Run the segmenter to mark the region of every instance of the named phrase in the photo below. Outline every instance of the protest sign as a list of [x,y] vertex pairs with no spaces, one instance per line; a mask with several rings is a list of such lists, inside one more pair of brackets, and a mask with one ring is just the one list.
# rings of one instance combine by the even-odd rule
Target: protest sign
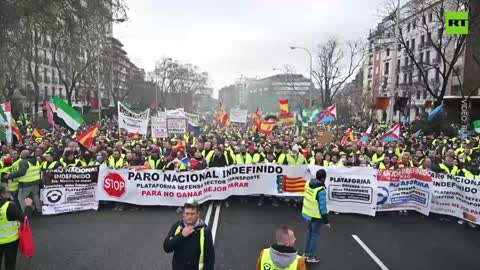
[[247,121],[247,110],[235,109],[231,109],[229,118],[231,122],[244,123],[248,122]]
[[120,102],[118,102],[118,120],[119,128],[127,130],[128,133],[136,133],[146,135],[147,133],[149,121],[150,109],[148,109],[140,113],[135,113]]
[[278,117],[282,129],[291,128],[291,127],[295,127],[296,123],[296,117],[293,113],[290,113],[286,114],[279,114]]
[[74,167],[60,168],[53,170],[48,170],[42,171],[42,180],[44,185],[40,192],[40,195],[43,215],[48,215],[87,210],[98,210],[98,202],[95,198],[95,193],[99,172],[99,166],[91,167]]
[[414,167],[406,167],[395,170],[378,170],[377,174],[378,196],[377,211],[415,210],[425,215],[428,215],[430,211],[433,188],[432,178],[427,170]]
[[151,128],[152,138],[166,138],[168,137],[167,124],[167,120],[165,117],[159,116],[161,117],[156,117],[152,116],[151,119]]
[[480,181],[457,176],[430,172],[433,179],[433,194],[431,210],[434,213],[449,215],[480,225]]
[[167,128],[168,134],[186,134],[187,132],[187,120],[183,118],[167,118],[166,124],[167,122]]

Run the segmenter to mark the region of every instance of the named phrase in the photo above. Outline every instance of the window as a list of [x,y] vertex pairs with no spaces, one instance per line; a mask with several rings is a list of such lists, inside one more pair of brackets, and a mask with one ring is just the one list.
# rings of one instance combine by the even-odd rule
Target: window
[[428,18],[429,22],[432,22],[433,20],[433,13],[431,12],[428,14]]
[[424,55],[423,51],[422,53],[419,54],[419,63],[423,63]]
[[45,68],[43,69],[44,77],[45,82],[46,81],[47,75],[47,69]]
[[411,24],[409,23],[408,22],[407,28],[407,32],[410,32],[411,28]]
[[411,51],[415,51],[415,39],[412,39],[411,42]]
[[407,73],[404,73],[403,80],[403,84],[406,84],[407,82],[407,75],[408,77]]
[[48,88],[46,85],[44,88],[44,101],[47,100],[48,92]]
[[427,80],[428,82],[429,78],[429,69],[426,69],[425,72],[425,77]]
[[387,48],[386,52],[386,56],[389,57],[390,55],[390,48]]
[[437,68],[435,76],[435,82],[438,83],[440,82],[440,72]]
[[399,58],[397,61],[397,73],[398,73],[400,69],[401,61]]
[[396,76],[396,86],[400,85],[399,84],[400,78],[398,73]]
[[425,43],[425,35],[421,35],[420,47],[423,48]]
[[414,19],[412,24],[412,28],[415,29],[416,29],[416,22],[417,24],[416,19]]
[[397,49],[397,51],[401,51],[402,46],[401,43],[399,43]]
[[413,74],[411,71],[408,75],[408,82],[410,86],[413,82]]
[[424,23],[426,23],[426,19],[425,15],[422,15],[422,23],[426,24]]
[[387,75],[389,74],[389,62],[385,63],[384,71],[385,69],[384,74]]
[[55,77],[55,70],[53,69],[51,70],[52,76],[51,75],[52,80],[52,84]]
[[52,87],[52,97],[54,97],[56,93],[55,94],[56,90],[55,87]]
[[418,90],[416,92],[416,99],[419,100],[420,98],[421,92],[422,91]]
[[410,41],[406,41],[406,48],[404,49],[409,49],[410,47]]
[[441,39],[443,35],[443,29],[441,28],[437,30],[437,33],[438,39]]
[[425,59],[425,63],[430,64],[430,51],[427,51],[426,54]]
[[59,89],[59,97],[62,98],[63,98],[63,91],[62,90],[64,89],[60,88]]
[[409,60],[408,56],[407,58],[406,56],[404,59],[404,66],[408,66]]
[[423,93],[423,99],[427,99],[427,90],[424,90]]

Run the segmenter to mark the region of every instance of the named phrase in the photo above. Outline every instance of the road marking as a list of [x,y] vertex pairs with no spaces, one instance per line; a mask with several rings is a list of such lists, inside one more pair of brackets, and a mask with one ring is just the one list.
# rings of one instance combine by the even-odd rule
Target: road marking
[[221,205],[217,205],[219,206],[216,206],[215,214],[212,227],[212,233],[213,243],[215,243],[216,229],[217,231],[219,217],[220,213]]
[[366,252],[377,264],[382,270],[389,270],[383,263],[368,247],[357,235],[352,235],[352,236],[356,241]]
[[213,207],[213,202],[211,203],[210,204],[208,208],[205,220],[205,223],[208,225],[212,211]]

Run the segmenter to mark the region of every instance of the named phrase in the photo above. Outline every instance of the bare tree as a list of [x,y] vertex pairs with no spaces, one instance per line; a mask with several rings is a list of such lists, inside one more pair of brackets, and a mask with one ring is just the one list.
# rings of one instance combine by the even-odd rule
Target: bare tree
[[308,93],[309,95],[308,89],[305,89],[305,78],[297,73],[294,66],[286,64],[278,71],[282,72],[285,82],[289,88],[291,94],[290,98],[294,100],[289,100],[289,106],[294,107],[298,106],[303,107],[305,100],[309,98]]
[[359,41],[347,41],[346,43],[347,53],[346,54],[339,41],[335,36],[325,42],[318,45],[318,51],[317,55],[318,65],[316,69],[312,71],[313,78],[316,82],[320,96],[320,100],[323,107],[331,105],[333,99],[338,92],[343,86],[356,72],[361,66],[365,56],[363,44]]

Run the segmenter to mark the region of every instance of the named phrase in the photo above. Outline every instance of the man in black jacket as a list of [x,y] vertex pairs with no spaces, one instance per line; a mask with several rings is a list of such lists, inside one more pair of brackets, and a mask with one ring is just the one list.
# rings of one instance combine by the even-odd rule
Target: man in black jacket
[[183,220],[174,223],[164,241],[164,248],[165,252],[170,253],[174,252],[172,264],[172,270],[214,270],[214,266],[215,256],[212,235],[210,230],[207,226],[204,221],[200,219],[200,209],[198,204],[194,201],[190,201],[185,203],[183,211]]

